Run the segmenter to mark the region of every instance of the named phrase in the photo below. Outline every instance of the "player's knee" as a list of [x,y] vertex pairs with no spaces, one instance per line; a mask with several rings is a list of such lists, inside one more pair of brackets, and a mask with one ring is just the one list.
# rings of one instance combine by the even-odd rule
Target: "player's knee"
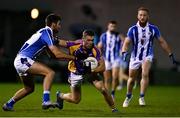
[[147,77],[148,79],[149,75],[145,73],[142,73],[142,78],[146,79]]
[[48,72],[48,76],[53,77],[54,77],[55,73],[53,70],[52,70]]
[[34,92],[34,86],[32,87],[25,87],[25,89],[27,93],[31,93]]

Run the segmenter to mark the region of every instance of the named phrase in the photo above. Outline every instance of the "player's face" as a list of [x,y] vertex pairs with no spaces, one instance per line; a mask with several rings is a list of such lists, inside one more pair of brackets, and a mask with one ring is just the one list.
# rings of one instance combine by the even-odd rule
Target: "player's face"
[[85,36],[84,43],[83,43],[85,48],[88,49],[92,49],[94,45],[94,41],[93,43],[94,39],[94,36],[87,36],[89,35]]
[[53,32],[56,33],[58,33],[60,29],[61,25],[60,26],[60,21],[58,21],[54,26]]
[[139,12],[138,10],[138,16],[137,14],[138,21],[142,24],[146,24],[149,18],[148,12],[144,10],[140,10]]
[[115,24],[109,23],[108,26],[108,31],[112,32],[116,31],[117,25]]

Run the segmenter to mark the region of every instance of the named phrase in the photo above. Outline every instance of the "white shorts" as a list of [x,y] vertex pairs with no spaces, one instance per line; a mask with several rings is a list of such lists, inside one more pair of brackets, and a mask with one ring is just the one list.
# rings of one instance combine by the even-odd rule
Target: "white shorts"
[[114,62],[110,62],[106,60],[105,61],[105,69],[108,70],[112,70],[112,68],[114,68],[118,67],[116,68],[120,67],[119,59],[115,60]]
[[68,81],[71,85],[71,87],[80,86],[81,86],[83,79],[83,75],[78,75],[71,72],[69,76]]
[[147,56],[149,57],[146,57],[142,60],[140,60],[136,58],[130,58],[129,69],[140,69],[138,68],[143,65],[141,64],[146,60],[150,61],[151,63],[153,58],[152,56]]
[[17,55],[14,61],[14,65],[16,70],[20,77],[21,76],[27,76],[27,75],[26,71],[31,67],[34,62],[35,61],[30,58],[26,56],[22,55]]

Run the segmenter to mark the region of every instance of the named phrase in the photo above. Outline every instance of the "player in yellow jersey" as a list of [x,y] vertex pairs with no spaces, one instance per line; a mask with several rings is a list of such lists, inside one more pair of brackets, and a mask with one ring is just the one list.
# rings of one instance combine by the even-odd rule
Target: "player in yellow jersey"
[[[104,81],[100,79],[100,73],[104,71],[105,67],[104,61],[99,50],[95,47],[93,43],[94,37],[94,32],[91,30],[85,30],[83,33],[82,40],[79,40],[79,43],[71,42],[66,42],[62,40],[59,41],[59,44],[64,47],[68,48],[69,50],[70,55],[73,55],[78,58],[78,59],[74,61],[74,60],[69,61],[68,68],[69,72],[70,72],[68,80],[71,85],[71,91],[68,93],[62,93],[58,91],[56,94],[57,94],[57,107],[60,109],[64,108],[63,107],[63,103],[64,99],[65,101],[77,104],[80,102],[81,98],[81,85],[85,75],[88,73],[88,76],[93,75],[93,78],[91,78],[91,81],[95,88],[102,93],[107,103],[110,107],[112,110],[112,112],[116,112],[118,111],[116,108],[112,98],[110,94],[104,86],[103,82]],[[91,67],[84,64],[84,60],[88,58],[89,57],[94,57],[96,58],[98,62],[98,66],[91,73]]]

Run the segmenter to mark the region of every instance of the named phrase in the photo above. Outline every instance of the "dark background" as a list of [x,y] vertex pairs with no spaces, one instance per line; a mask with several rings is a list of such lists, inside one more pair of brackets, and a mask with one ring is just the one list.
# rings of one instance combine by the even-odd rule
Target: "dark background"
[[[40,28],[44,27],[44,19],[48,14],[53,12],[58,13],[62,16],[62,28],[59,34],[59,36],[65,39],[73,40],[77,38],[81,37],[81,33],[83,29],[90,28],[95,30],[98,38],[100,34],[106,30],[106,23],[110,20],[117,20],[119,32],[120,30],[125,36],[129,27],[137,22],[136,16],[138,7],[143,6],[149,8],[150,12],[150,22],[158,26],[160,30],[162,35],[168,42],[170,44],[177,59],[180,59],[179,36],[180,32],[179,28],[180,24],[180,1],[178,0],[12,0],[6,0],[0,2],[0,67],[0,72],[1,74],[0,81],[12,81],[14,82],[19,81],[15,70],[13,64],[14,59],[19,49],[26,40],[35,32]],[[167,84],[180,85],[180,79],[179,68],[174,68],[169,59],[167,54],[162,50],[155,40],[155,64],[153,65],[152,76],[152,83],[157,84]],[[61,62],[47,58],[46,56],[42,56],[39,60],[45,62],[57,72],[55,81],[60,82],[64,82],[67,77],[67,62],[61,61]],[[40,13],[38,19],[32,19],[30,16],[30,12],[32,8],[38,8]]]

